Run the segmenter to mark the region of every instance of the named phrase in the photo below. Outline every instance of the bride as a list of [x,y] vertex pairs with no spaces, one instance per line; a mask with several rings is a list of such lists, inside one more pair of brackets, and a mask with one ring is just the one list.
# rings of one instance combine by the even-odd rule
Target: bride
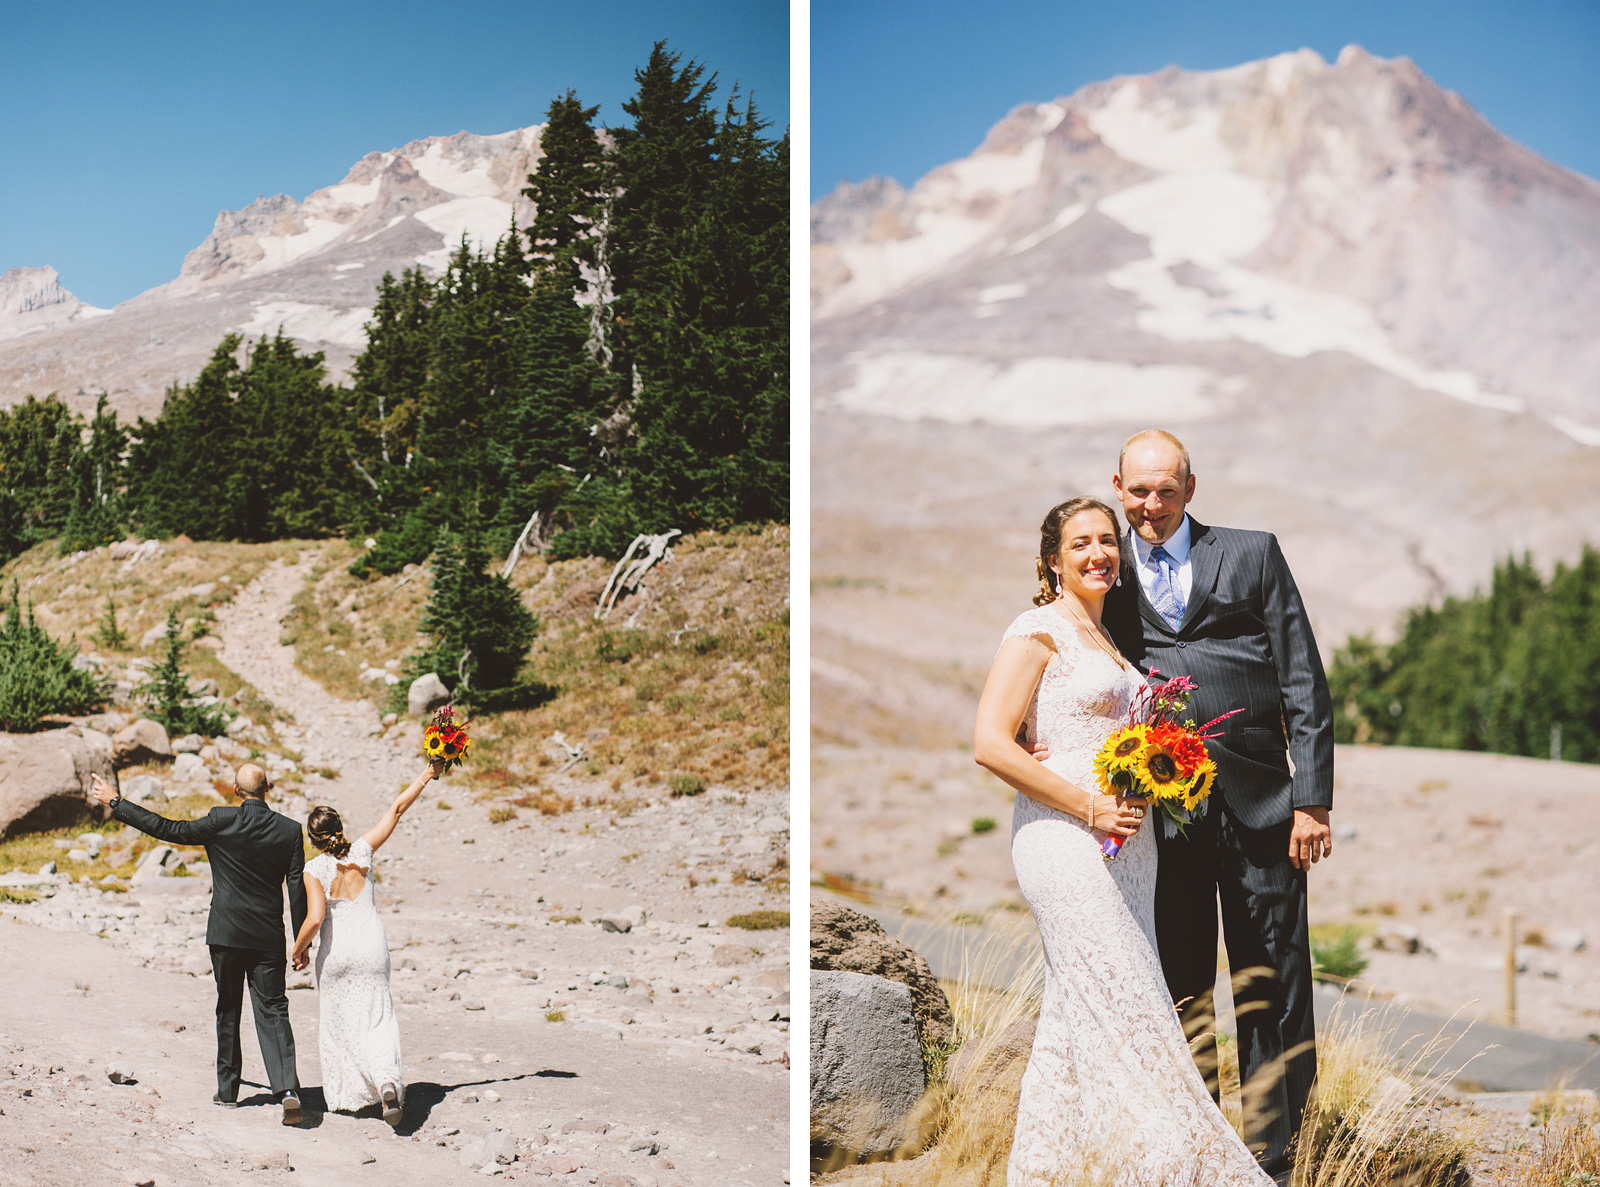
[[436,758],[393,803],[374,828],[352,843],[345,835],[338,811],[325,805],[314,808],[307,819],[307,833],[319,853],[303,869],[309,911],[292,950],[295,969],[307,968],[312,938],[321,936],[314,962],[320,1012],[320,1054],[325,1100],[329,1110],[355,1111],[372,1104],[382,1104],[383,1119],[393,1127],[400,1124],[404,1096],[399,1030],[389,990],[390,963],[386,936],[375,904],[371,875],[375,851],[389,839],[402,815],[412,806],[427,783],[444,772],[445,761]]
[[[1050,510],[1041,528],[1036,607],[1020,615],[1005,633],[980,701],[974,740],[975,760],[1017,790],[1011,850],[1016,877],[1038,924],[1047,964],[1044,996],[1029,1064],[1023,1077],[1007,1178],[1008,1187],[1032,1187],[1067,1181],[1081,1174],[1122,1184],[1273,1184],[1214,1104],[1190,1054],[1156,954],[1153,915],[1157,857],[1154,837],[1141,828],[1146,802],[1094,793],[1093,759],[1105,738],[1123,723],[1143,677],[1116,649],[1101,623],[1102,602],[1121,571],[1115,513],[1097,500],[1080,496]],[[1126,839],[1115,862],[1104,861],[1100,846],[1107,834]],[[1017,740],[1024,726],[1029,744],[1043,742],[1050,756],[1040,763]]]

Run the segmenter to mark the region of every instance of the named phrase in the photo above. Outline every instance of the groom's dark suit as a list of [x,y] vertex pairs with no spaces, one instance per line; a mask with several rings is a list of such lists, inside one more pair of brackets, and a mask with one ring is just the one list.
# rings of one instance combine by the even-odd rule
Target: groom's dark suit
[[[1189,826],[1186,840],[1157,812],[1159,862],[1155,910],[1160,959],[1173,997],[1209,1010],[1216,971],[1218,897],[1231,970],[1264,967],[1276,974],[1237,993],[1240,1071],[1245,1083],[1259,1070],[1269,1079],[1284,1056],[1291,1056],[1261,1102],[1265,1122],[1249,1138],[1266,1146],[1263,1168],[1279,1177],[1287,1170],[1287,1148],[1298,1128],[1316,1067],[1305,875],[1287,860],[1294,808],[1332,805],[1333,745],[1330,695],[1306,613],[1275,537],[1267,533],[1207,527],[1190,518],[1192,580],[1184,615],[1175,631],[1156,611],[1140,587],[1132,539],[1123,539],[1120,584],[1107,596],[1103,618],[1120,650],[1144,671],[1159,670],[1163,679],[1188,674],[1198,685],[1191,707],[1197,725],[1241,706],[1208,748],[1218,766],[1218,782],[1205,820]],[[1215,1047],[1196,1055],[1202,1067],[1215,1066]]]
[[298,1087],[294,1045],[285,990],[287,944],[283,926],[283,888],[287,885],[293,929],[297,934],[307,914],[301,827],[293,820],[272,811],[261,798],[242,797],[239,807],[214,807],[206,817],[191,821],[169,820],[125,799],[117,803],[113,817],[169,844],[204,845],[211,865],[213,887],[207,934],[218,995],[216,1011],[218,1094],[223,1102],[237,1099],[241,1074],[240,1021],[243,986],[248,980],[259,1043],[272,1091],[278,1096]]

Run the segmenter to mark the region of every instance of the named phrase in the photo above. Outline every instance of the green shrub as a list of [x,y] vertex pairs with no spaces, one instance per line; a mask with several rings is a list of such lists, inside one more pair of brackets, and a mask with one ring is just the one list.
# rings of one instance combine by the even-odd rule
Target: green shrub
[[94,638],[101,646],[113,651],[123,650],[127,647],[128,639],[126,632],[122,630],[117,620],[115,602],[109,593],[106,602],[106,609]]
[[1359,952],[1360,929],[1352,926],[1343,928],[1335,937],[1325,931],[1311,936],[1310,946],[1312,951],[1314,976],[1318,979],[1346,981],[1359,976],[1369,963]]
[[992,831],[997,827],[997,823],[994,818],[986,817],[979,817],[972,820],[971,827],[973,834],[983,834]]
[[701,794],[705,789],[706,785],[703,779],[699,776],[687,774],[679,774],[671,777],[669,781],[670,794],[674,797],[694,796]]
[[184,646],[175,608],[171,608],[168,613],[162,659],[136,691],[138,696],[153,706],[149,715],[175,737],[190,734],[216,737],[222,734],[227,724],[227,716],[214,707],[198,705],[189,692],[189,677],[183,665]]
[[34,731],[46,715],[85,713],[106,698],[106,683],[89,671],[72,668],[73,650],[55,642],[35,621],[31,602],[25,616],[19,604],[18,589],[14,582],[11,601],[0,629],[0,729],[10,732]]
[[766,910],[759,910],[753,912],[735,915],[726,920],[726,926],[748,930],[764,930],[788,928],[790,924],[790,915],[788,911]]

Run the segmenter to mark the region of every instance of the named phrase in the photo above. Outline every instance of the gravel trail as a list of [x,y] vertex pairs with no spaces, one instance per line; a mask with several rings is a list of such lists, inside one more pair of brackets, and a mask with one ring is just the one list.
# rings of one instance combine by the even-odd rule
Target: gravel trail
[[[553,784],[584,806],[551,818],[531,813],[498,825],[449,777],[430,788],[377,859],[378,896],[388,935],[408,1086],[405,1119],[396,1134],[372,1110],[353,1117],[321,1111],[315,991],[300,977],[289,997],[309,1123],[285,1129],[268,1097],[252,1027],[244,1026],[245,1090],[234,1112],[210,1105],[214,1085],[213,992],[204,940],[208,878],[160,878],[121,896],[56,879],[37,903],[0,907],[0,1149],[0,1187],[36,1187],[103,1174],[109,1183],[226,1184],[279,1181],[344,1187],[351,1180],[428,1187],[484,1175],[606,1187],[764,1187],[788,1182],[788,930],[742,932],[724,923],[732,915],[788,903],[743,872],[776,869],[788,852],[788,789],[667,800],[620,811],[603,803],[603,784],[569,779]],[[337,699],[293,666],[293,649],[280,645],[281,622],[316,558],[305,551],[295,564],[275,563],[217,615],[223,660],[276,706],[280,740],[299,754],[305,799],[288,794],[274,806],[301,815],[309,803],[333,803],[357,831],[422,767],[414,721],[383,729],[373,704]],[[481,1141],[494,1133],[510,1162],[498,1162]],[[137,1083],[111,1084],[110,1066],[123,1065]],[[596,925],[608,916],[627,932]]]

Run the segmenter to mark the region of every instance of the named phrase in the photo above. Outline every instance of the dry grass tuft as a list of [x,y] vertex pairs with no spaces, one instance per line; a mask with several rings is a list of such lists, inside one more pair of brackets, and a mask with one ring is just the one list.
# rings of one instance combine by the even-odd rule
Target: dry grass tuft
[[572,810],[576,804],[573,797],[545,789],[539,789],[514,799],[510,802],[517,807],[538,810],[542,815],[551,816],[559,815]]

